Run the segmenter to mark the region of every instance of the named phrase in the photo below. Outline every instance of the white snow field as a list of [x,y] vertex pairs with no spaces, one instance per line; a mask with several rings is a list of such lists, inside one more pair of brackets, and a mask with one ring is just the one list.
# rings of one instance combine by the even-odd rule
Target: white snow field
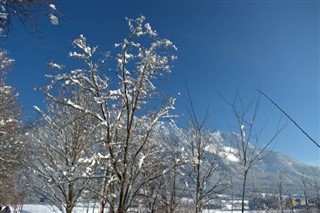
[[[20,213],[60,213],[62,212],[52,206],[48,205],[32,204],[25,204],[24,206],[23,204],[22,212]],[[85,206],[81,207],[76,207],[73,212],[76,213],[97,213],[99,209],[97,205],[95,208],[92,206],[89,207],[89,209]],[[203,213],[239,213],[242,211],[235,211],[237,210],[232,211],[228,210],[204,210]],[[248,211],[248,213],[275,213],[278,211],[264,211],[260,210],[262,211]],[[144,211],[130,211],[130,213],[136,212],[137,213],[144,213]],[[289,211],[285,210],[284,212],[286,213],[288,212],[289,213]]]
[[[20,213],[62,213],[57,208],[50,205],[32,204],[24,204],[22,208],[22,212]],[[72,212],[77,213],[98,213],[99,207],[98,209],[98,204],[95,208],[92,206],[89,207],[89,208],[86,206],[79,207],[75,207],[74,211]]]

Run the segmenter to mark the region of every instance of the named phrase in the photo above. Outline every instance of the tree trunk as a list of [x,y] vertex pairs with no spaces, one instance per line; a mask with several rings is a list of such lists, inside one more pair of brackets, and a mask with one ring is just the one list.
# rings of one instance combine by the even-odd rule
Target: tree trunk
[[200,191],[200,160],[198,159],[199,161],[197,165],[197,173],[196,188],[196,209],[195,213],[199,213],[200,211],[200,195],[199,197]]
[[196,170],[197,174],[196,181],[196,213],[200,213],[202,209],[202,195],[201,178],[201,148],[202,142],[201,131],[199,131],[197,141],[197,163]]
[[113,196],[115,192],[114,191],[114,185],[112,182],[110,185],[110,192],[112,195],[112,197],[109,202],[110,202],[109,213],[115,213],[114,204],[115,206],[115,200],[114,196]]
[[67,200],[66,213],[72,213],[73,207],[73,185],[74,184],[70,183],[68,185],[68,196]]
[[244,173],[243,185],[242,189],[242,193],[241,208],[241,212],[244,213],[245,211],[245,197],[246,183],[248,171],[246,170]]
[[123,204],[119,204],[119,208],[117,212],[120,213],[125,213],[126,212],[125,209],[125,205]]
[[[125,161],[124,166],[125,164],[124,172],[122,174],[122,179],[120,185],[120,192],[118,208],[117,212],[120,213],[125,213],[125,200],[126,202],[125,190],[126,184],[125,184],[127,176],[127,161],[125,157],[124,163]],[[128,150],[124,151],[127,152],[127,151]]]
[[99,210],[99,213],[104,213],[104,211],[106,204],[106,200],[104,197],[102,198],[101,199]]
[[176,202],[176,168],[174,165],[173,178],[173,184],[171,194],[169,206],[169,213],[173,213],[175,208]]
[[105,176],[103,186],[102,193],[102,197],[100,201],[99,213],[104,213],[104,211],[106,204],[106,196],[105,198],[107,186],[108,181],[107,174],[108,176],[108,171],[106,174],[106,178]]

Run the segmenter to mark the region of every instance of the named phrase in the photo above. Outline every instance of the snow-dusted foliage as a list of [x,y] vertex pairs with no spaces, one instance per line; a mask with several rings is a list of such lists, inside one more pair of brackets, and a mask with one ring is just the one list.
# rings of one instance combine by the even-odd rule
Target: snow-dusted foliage
[[[105,172],[103,182],[100,186],[101,204],[101,213],[107,201],[111,211],[126,212],[130,205],[137,205],[143,198],[147,198],[146,187],[157,180],[167,171],[166,166],[160,159],[165,149],[155,130],[157,123],[164,119],[172,120],[173,116],[169,112],[174,109],[175,98],[162,99],[157,89],[158,80],[171,71],[171,62],[177,57],[170,53],[177,49],[170,40],[159,38],[157,32],[151,28],[150,24],[145,23],[145,17],[141,16],[136,19],[127,19],[129,27],[129,36],[119,43],[115,44],[116,54],[106,53],[101,59],[97,60],[97,46],[90,46],[85,36],[81,35],[73,42],[74,50],[69,53],[69,57],[83,62],[84,66],[71,69],[55,63],[50,63],[49,67],[58,69],[53,74],[47,75],[51,80],[50,84],[44,89],[48,98],[61,104],[72,108],[80,113],[91,116],[97,124],[95,128],[99,128],[103,135],[101,142],[103,148],[109,159],[104,166]],[[62,98],[57,95],[58,91],[70,88],[76,88],[80,93],[84,93],[94,106],[89,107],[74,99],[72,94],[65,93]]]
[[[47,113],[42,112],[39,108],[35,107],[36,111],[40,113],[42,120],[29,134],[30,140],[30,158],[28,162],[32,174],[31,183],[32,188],[42,196],[47,198],[51,203],[59,208],[62,212],[71,213],[80,198],[89,198],[90,194],[89,191],[93,189],[93,176],[97,176],[96,171],[103,155],[97,150],[95,146],[100,137],[95,125],[89,115],[68,106],[58,104],[54,102],[49,102],[47,109]],[[74,99],[84,107],[91,107],[84,94],[80,94],[73,91]]]
[[59,14],[54,4],[53,5],[54,0],[0,0],[0,35],[5,36],[10,32],[11,24],[14,18],[18,19],[27,29],[31,33],[35,35],[39,34],[39,27],[38,18],[39,14],[43,14],[48,17],[48,18],[53,25],[59,25],[58,18]]
[[3,80],[4,77],[8,70],[8,69],[10,66],[14,61],[13,59],[7,57],[8,52],[4,50],[0,50],[0,71],[1,79]]
[[204,127],[203,123],[201,124],[198,122],[196,117],[193,117],[190,122],[190,126],[186,134],[186,140],[190,148],[185,151],[189,153],[189,159],[186,165],[181,169],[185,174],[184,182],[185,180],[186,189],[190,194],[193,201],[193,212],[202,212],[204,205],[207,205],[210,200],[214,200],[218,194],[225,192],[227,188],[227,178],[228,170],[224,163],[228,154],[224,149],[224,145],[214,137],[217,135]]
[[21,124],[20,120],[21,110],[17,102],[17,95],[12,87],[7,85],[5,82],[5,77],[8,70],[13,60],[7,57],[7,52],[2,50],[0,53],[0,122],[0,182],[0,203],[12,202],[14,197],[18,198],[18,193],[15,188],[16,183],[16,176],[18,175],[18,171],[21,166],[21,159],[23,156],[23,152],[21,140]]

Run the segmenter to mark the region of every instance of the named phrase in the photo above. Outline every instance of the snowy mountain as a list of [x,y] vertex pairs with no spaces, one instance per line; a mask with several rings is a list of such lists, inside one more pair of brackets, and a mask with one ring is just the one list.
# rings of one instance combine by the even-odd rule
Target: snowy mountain
[[[254,165],[247,184],[248,190],[253,190],[257,192],[274,193],[277,189],[277,185],[280,180],[279,176],[282,175],[282,183],[287,193],[301,193],[303,183],[302,179],[317,180],[320,173],[320,167],[310,166],[296,160],[282,153],[274,151],[266,150],[261,160]],[[237,143],[239,144],[240,137],[237,133],[216,131],[210,133],[210,143],[208,143],[205,149],[209,157],[207,160],[215,160],[224,165],[232,175],[235,186],[234,188],[236,192],[240,192],[241,183],[242,183],[241,175],[243,172],[243,168],[239,159]],[[190,145],[187,140],[187,130],[181,129],[171,124],[163,123],[158,127],[158,131],[168,134],[173,140],[180,141],[186,151]],[[248,153],[260,152],[260,148],[255,146],[254,144],[248,144]],[[217,159],[216,155],[220,155]]]
[[[253,168],[251,177],[254,176],[254,184],[253,182],[249,185],[255,184],[257,190],[262,190],[265,192],[273,192],[276,188],[279,181],[279,174],[283,175],[283,183],[288,189],[295,191],[301,191],[302,178],[306,178],[310,180],[314,180],[320,173],[320,167],[310,166],[296,160],[282,153],[274,151],[267,150],[264,156]],[[225,133],[217,132],[222,138],[223,142],[226,146],[230,146],[236,149],[235,143],[237,143],[233,133]],[[239,164],[235,163],[230,163],[231,166],[234,172],[239,172]],[[254,149],[254,145],[252,143],[249,149]]]

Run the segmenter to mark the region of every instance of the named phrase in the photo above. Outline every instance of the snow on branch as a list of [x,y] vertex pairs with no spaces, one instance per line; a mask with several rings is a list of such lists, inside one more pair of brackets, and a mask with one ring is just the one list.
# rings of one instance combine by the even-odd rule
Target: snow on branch
[[[101,193],[103,198],[107,198],[109,203],[113,199],[108,194],[109,179],[115,184],[115,191],[110,193],[117,197],[118,209],[128,205],[139,192],[139,188],[147,186],[151,182],[167,174],[170,166],[158,161],[158,157],[166,150],[159,142],[161,136],[156,133],[157,124],[163,119],[168,119],[173,122],[175,116],[170,113],[174,110],[175,98],[171,97],[166,99],[159,96],[159,80],[171,71],[173,61],[177,58],[174,54],[177,49],[171,40],[159,38],[157,33],[149,23],[145,23],[145,17],[141,16],[135,19],[127,19],[129,28],[129,36],[125,38],[119,43],[115,44],[115,52],[98,56],[96,47],[90,46],[85,35],[81,35],[72,42],[74,49],[67,55],[72,59],[77,59],[83,62],[82,64],[76,63],[75,67],[70,68],[52,62],[48,66],[56,71],[46,76],[52,80],[46,87],[44,91],[49,100],[78,112],[91,123],[96,131],[100,132],[95,144],[99,147],[98,154],[87,158],[81,158],[76,164],[88,163],[91,170],[97,165],[96,171],[103,180],[101,183],[107,191]],[[75,176],[64,179],[69,181],[81,178],[81,176]],[[158,165],[164,167],[160,172],[155,170],[154,165]],[[86,172],[92,174],[92,170]]]

